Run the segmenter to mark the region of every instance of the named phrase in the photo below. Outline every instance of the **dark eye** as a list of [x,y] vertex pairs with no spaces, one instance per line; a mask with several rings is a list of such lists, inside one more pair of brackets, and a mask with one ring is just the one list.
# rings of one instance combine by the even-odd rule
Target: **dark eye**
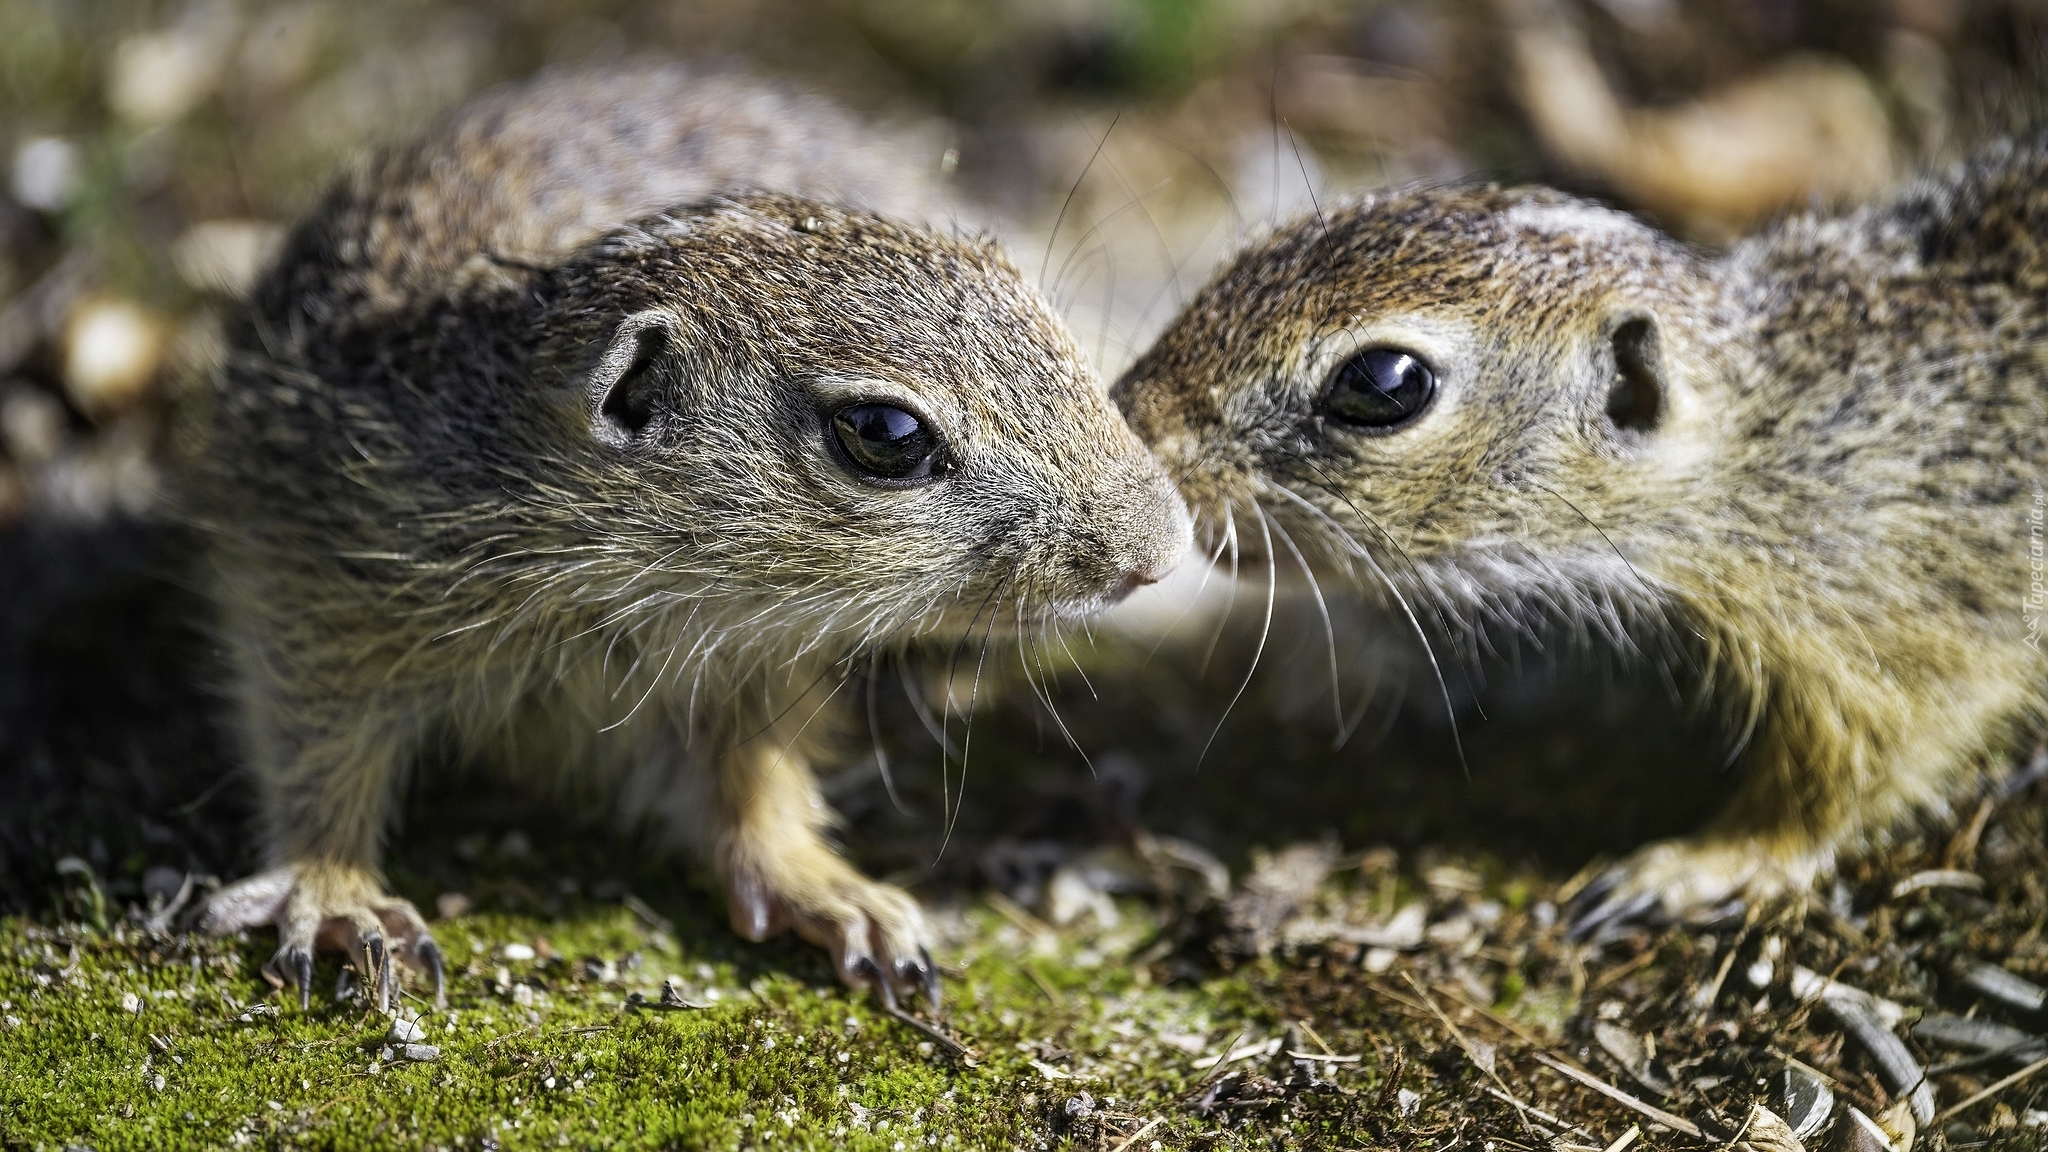
[[1429,405],[1437,390],[1435,374],[1418,356],[1398,349],[1378,347],[1361,351],[1338,366],[1332,375],[1318,406],[1328,420],[1358,428],[1391,429],[1415,418]]
[[939,440],[920,417],[902,408],[882,403],[862,403],[838,410],[832,417],[832,430],[849,463],[867,478],[894,485],[916,483],[933,477],[939,454]]

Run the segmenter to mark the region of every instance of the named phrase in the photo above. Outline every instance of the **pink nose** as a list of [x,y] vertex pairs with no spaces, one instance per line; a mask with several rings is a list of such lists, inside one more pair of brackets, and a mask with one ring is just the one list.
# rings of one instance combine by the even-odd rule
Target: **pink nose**
[[1132,569],[1124,574],[1110,595],[1111,602],[1120,602],[1141,587],[1158,583],[1162,577],[1160,573],[1149,569]]

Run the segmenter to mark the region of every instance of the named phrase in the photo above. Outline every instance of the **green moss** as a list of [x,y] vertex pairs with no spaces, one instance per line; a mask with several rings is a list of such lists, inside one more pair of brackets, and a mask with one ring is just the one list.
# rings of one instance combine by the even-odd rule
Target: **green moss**
[[[310,1013],[270,989],[258,970],[271,941],[147,935],[128,923],[106,934],[81,925],[51,930],[19,919],[0,922],[0,1142],[12,1148],[86,1144],[103,1151],[176,1145],[381,1148],[610,1146],[614,1147],[1031,1148],[1061,1144],[1054,1122],[1075,1092],[1088,1091],[1116,1136],[1158,1116],[1152,1137],[1201,1128],[1175,1104],[1199,1079],[1184,1037],[1253,1031],[1223,1018],[1243,986],[1149,988],[1141,969],[1099,962],[1100,950],[1065,941],[1020,963],[1017,933],[989,914],[964,917],[966,973],[950,982],[952,1023],[976,1048],[971,1065],[951,1061],[861,997],[819,981],[824,966],[794,946],[762,950],[796,974],[742,967],[719,957],[731,941],[680,947],[615,906],[542,920],[483,913],[436,926],[450,960],[450,1009],[421,1018],[438,1061],[385,1060],[387,1018],[319,994]],[[653,997],[671,974],[702,1011],[627,1012],[631,992]],[[503,944],[545,940],[542,959],[504,960]],[[324,993],[337,973],[329,961],[315,977]]]

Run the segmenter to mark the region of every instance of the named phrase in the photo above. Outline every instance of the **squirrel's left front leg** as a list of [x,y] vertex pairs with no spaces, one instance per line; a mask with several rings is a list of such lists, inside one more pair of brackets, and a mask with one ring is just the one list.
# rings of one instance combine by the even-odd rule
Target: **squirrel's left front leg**
[[821,835],[832,819],[800,747],[765,733],[726,752],[715,765],[715,859],[726,888],[731,923],[738,933],[757,942],[788,928],[831,952],[842,980],[854,987],[873,986],[891,1003],[899,992],[920,991],[934,1009],[939,1001],[938,974],[928,951],[929,933],[918,903],[905,892],[862,876]]
[[1648,844],[1586,886],[1573,900],[1572,934],[1582,938],[1637,919],[1699,919],[1808,887],[1833,868],[1837,852],[1868,828],[1889,822],[1910,805],[1940,791],[1962,758],[1952,748],[1931,753],[1941,764],[1908,763],[1901,728],[1912,714],[1912,701],[1888,697],[1880,688],[1814,675],[1772,691],[1743,768],[1744,779],[1730,803],[1705,829],[1691,836]]

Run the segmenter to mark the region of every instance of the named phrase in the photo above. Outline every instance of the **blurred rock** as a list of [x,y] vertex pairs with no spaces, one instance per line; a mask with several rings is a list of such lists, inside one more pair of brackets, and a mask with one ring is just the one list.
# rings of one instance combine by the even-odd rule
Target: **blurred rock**
[[1754,1103],[1745,1126],[1747,1147],[1757,1152],[1804,1152],[1804,1145],[1790,1124],[1761,1103]]
[[1868,79],[1844,61],[1816,54],[1792,54],[1743,80],[1669,108],[1627,108],[1609,86],[1581,31],[1547,0],[1503,0],[1515,68],[1514,89],[1546,151],[1564,168],[1607,185],[1631,203],[1696,236],[1724,239],[1763,219],[1814,200],[1843,201],[1879,193],[1891,182],[1895,170],[1890,121]]
[[18,380],[0,388],[0,445],[11,459],[24,467],[35,467],[54,457],[63,446],[67,431],[68,419],[61,402],[46,392]]
[[227,219],[201,222],[188,228],[172,245],[171,258],[182,279],[194,289],[236,299],[244,298],[280,244],[284,231],[279,225],[257,220]]
[[1334,869],[1337,858],[1337,846],[1326,842],[1296,844],[1276,854],[1254,851],[1252,871],[1237,892],[1224,903],[1224,916],[1232,950],[1248,955],[1266,955],[1280,940],[1282,927],[1304,904],[1313,899],[1323,879]]
[[1085,870],[1064,866],[1055,873],[1046,891],[1044,912],[1054,925],[1062,927],[1072,925],[1084,915],[1091,916],[1102,929],[1114,928],[1119,922],[1120,918],[1107,892],[1091,883],[1091,877]]
[[68,204],[77,185],[79,173],[79,159],[77,146],[65,139],[53,137],[33,137],[23,142],[16,150],[12,174],[13,196],[24,205],[45,212],[56,212]]
[[171,123],[181,119],[216,89],[237,29],[233,9],[225,4],[208,4],[192,8],[177,27],[165,31],[131,35],[117,44],[109,65],[107,97],[110,106],[121,119],[142,127]]
[[123,416],[101,429],[97,437],[85,440],[59,454],[34,474],[30,491],[35,516],[53,524],[90,525],[103,523],[118,515],[140,518],[154,508],[159,490],[158,473],[152,449],[153,423],[142,411]]
[[161,362],[165,341],[164,325],[154,314],[131,301],[110,295],[85,298],[73,309],[64,334],[63,377],[66,394],[80,410],[96,420],[127,410],[145,395]]
[[1593,1035],[1600,1048],[1619,1068],[1644,1087],[1660,1096],[1671,1097],[1678,1091],[1671,1080],[1656,1064],[1651,1039],[1613,1022],[1599,1021],[1593,1025]]

